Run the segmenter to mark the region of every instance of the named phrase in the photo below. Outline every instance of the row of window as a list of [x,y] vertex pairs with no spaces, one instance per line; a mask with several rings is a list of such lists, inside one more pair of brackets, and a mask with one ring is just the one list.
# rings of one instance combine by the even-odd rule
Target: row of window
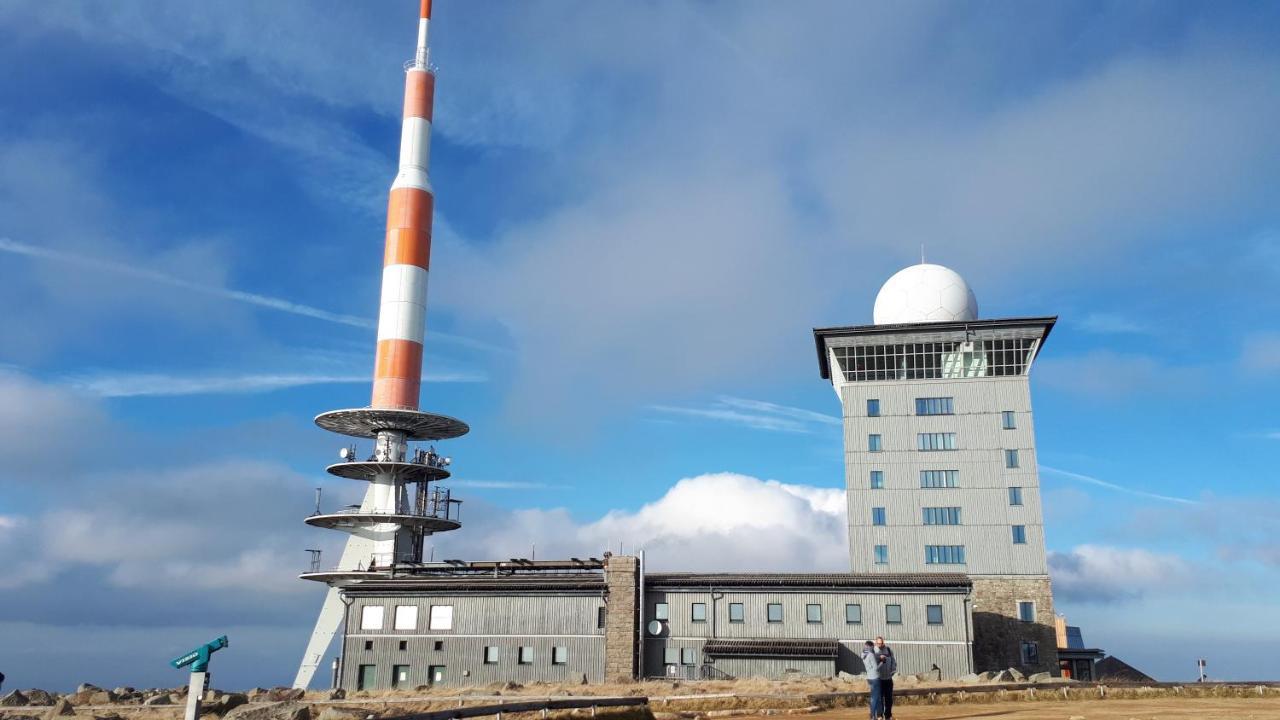
[[1027,361],[1036,342],[1036,338],[989,338],[981,339],[844,347],[832,347],[832,353],[846,382],[982,377],[1022,375],[1027,367]]
[[[767,603],[766,608],[766,620],[770,623],[784,623],[783,603]],[[862,624],[862,604],[845,604],[845,624]],[[806,623],[823,623],[823,605],[810,603],[805,605]],[[690,603],[690,622],[707,622],[707,604],[700,602]],[[734,623],[742,623],[745,619],[745,610],[744,603],[729,603],[729,622]],[[890,624],[898,624],[902,622],[902,610],[900,604],[886,604],[886,622]],[[929,624],[943,624],[942,605],[926,605],[927,620]],[[670,605],[666,603],[654,603],[652,618],[665,621],[670,619]],[[692,661],[688,663],[678,663],[668,662],[665,664],[693,664]]]
[[[399,605],[394,608],[393,630],[418,630],[418,605]],[[452,630],[453,605],[432,605],[429,610],[428,630]],[[384,630],[385,607],[376,605],[363,606],[361,613],[360,630]]]
[[[925,545],[925,564],[934,565],[966,565],[965,554],[965,545]],[[888,545],[882,544],[873,545],[874,564],[888,564],[889,560]],[[1012,530],[1012,544],[1026,544],[1026,527],[1022,525],[1013,525]]]
[[[956,507],[922,507],[923,524],[927,526],[932,525],[961,525],[961,507]],[[885,507],[871,507],[871,522],[873,526],[887,526],[887,513]],[[1018,544],[1025,543],[1025,525],[1013,525],[1013,541]],[[1019,502],[1010,504],[1021,504],[1019,496]],[[1009,488],[1012,490],[1021,488]]]
[[[915,414],[919,416],[954,415],[954,402],[952,397],[931,397],[929,398],[915,398]],[[1016,412],[1011,410],[1005,410],[1001,413],[1002,429],[1016,429]],[[879,399],[867,399],[867,417],[879,417],[881,412]]]
[[[958,449],[955,432],[940,432],[938,433],[917,433],[917,449],[922,452],[949,451]],[[1020,467],[1019,458],[1019,451],[1015,449],[1004,449],[1005,467],[1012,469]],[[883,452],[883,438],[881,434],[868,434],[868,452]]]
[[[536,655],[534,647],[530,646],[517,646],[515,656],[517,664],[524,665],[531,665],[535,663]],[[499,664],[502,656],[502,648],[498,646],[485,646],[483,650],[483,662],[487,665]],[[553,665],[567,665],[569,656],[567,646],[553,646],[549,662]]]
[[[959,470],[921,470],[920,475],[920,487],[928,489],[935,488],[959,488]],[[885,489],[884,470],[871,470],[869,484],[871,489]],[[1010,486],[1008,490],[1010,505],[1023,505],[1021,486]]]

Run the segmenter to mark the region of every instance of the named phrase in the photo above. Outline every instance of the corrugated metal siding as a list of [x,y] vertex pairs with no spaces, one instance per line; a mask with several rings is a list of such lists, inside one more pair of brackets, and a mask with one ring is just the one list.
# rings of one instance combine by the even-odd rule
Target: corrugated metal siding
[[[1043,574],[1047,572],[1029,383],[1026,376],[956,380],[926,380],[850,383],[841,386],[845,436],[851,564],[854,572],[902,572],[961,571],[973,574]],[[926,565],[924,545],[965,545],[966,565]],[[958,451],[918,452],[918,432],[956,432]],[[959,469],[960,488],[920,488],[919,472],[928,469]],[[916,397],[953,397],[955,414],[944,416],[915,416]],[[960,526],[923,526],[922,507],[961,507]],[[1027,544],[1013,545],[1010,526],[1016,524],[1027,526]],[[1023,506],[1009,506],[1007,490],[1011,486],[1023,486]],[[889,546],[889,564],[875,564],[873,546],[881,543]],[[1019,449],[1019,469],[1005,469],[1004,449]],[[1015,410],[1017,429],[1003,430],[1001,411]],[[872,507],[885,507],[887,526],[872,526]],[[881,434],[883,452],[867,452],[867,435]],[[884,471],[884,489],[870,489],[870,470]],[[880,400],[881,417],[866,417],[866,399]]]
[[[454,595],[399,597],[355,598],[350,607],[344,658],[343,688],[356,689],[359,665],[376,665],[376,688],[389,688],[393,665],[410,665],[410,686],[428,684],[428,666],[446,666],[444,685],[470,685],[504,681],[527,682],[578,682],[584,674],[591,683],[603,681],[604,657],[604,630],[597,627],[597,611],[604,604],[600,595]],[[418,606],[418,624],[414,630],[394,630],[395,607],[399,605]],[[430,607],[436,604],[453,606],[452,629],[429,630]],[[371,605],[385,607],[382,630],[360,628],[363,607]],[[534,647],[535,661],[527,665],[517,664],[517,648],[522,645]],[[552,646],[567,646],[570,655],[566,665],[552,665]],[[501,661],[493,666],[484,664],[483,647],[501,647]],[[399,641],[406,640],[406,651],[399,650]],[[434,650],[435,641],[443,642],[442,650]],[[366,640],[373,643],[371,650],[364,650]]]
[[711,665],[715,670],[737,678],[750,678],[755,677],[775,679],[791,677],[831,677],[836,673],[835,662],[828,660],[805,659],[743,658],[719,658]]
[[[695,662],[704,663],[702,648],[707,638],[759,638],[838,639],[844,647],[834,669],[854,673],[861,672],[860,654],[862,641],[883,635],[894,649],[902,675],[924,672],[936,663],[948,678],[970,673],[971,647],[968,643],[971,624],[966,592],[824,592],[766,589],[757,592],[716,590],[714,604],[711,591],[647,591],[644,608],[646,629],[645,668],[646,676],[665,676],[664,651],[667,647],[696,649]],[[653,617],[655,603],[668,603],[669,616],[659,637],[648,636],[647,624]],[[845,604],[861,604],[863,621],[859,624],[845,624]],[[926,605],[943,605],[943,625],[927,624]],[[767,623],[767,604],[774,602],[783,604],[783,623]],[[901,605],[903,623],[890,625],[886,621],[886,604]],[[708,621],[691,621],[691,604],[700,602],[708,605]],[[744,604],[744,622],[729,623],[729,604],[739,602]],[[822,606],[822,623],[807,623],[806,606],[812,603]],[[726,672],[720,658],[712,666]]]
[[[400,638],[368,638],[373,644],[373,650],[364,650],[366,638],[348,637],[345,646],[345,670],[342,686],[349,691],[356,691],[359,665],[376,665],[374,687],[365,689],[386,689],[390,687],[392,668],[397,665],[409,665],[409,688],[429,684],[430,666],[445,666],[444,686],[475,685],[512,681],[521,683],[542,682],[580,682],[584,674],[589,682],[603,682],[604,652],[604,637],[575,638],[533,637],[468,638],[439,636],[406,638],[406,651],[398,650]],[[566,665],[552,665],[552,646],[565,646],[569,651]],[[519,664],[517,652],[521,645],[534,647],[534,658],[532,664]],[[484,646],[500,647],[500,658],[497,664],[484,664]],[[444,644],[441,651],[433,650],[436,640]]]

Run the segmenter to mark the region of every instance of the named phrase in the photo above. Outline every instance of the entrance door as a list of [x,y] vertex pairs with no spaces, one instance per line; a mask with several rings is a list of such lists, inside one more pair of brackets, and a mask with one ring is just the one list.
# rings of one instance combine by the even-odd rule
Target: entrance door
[[368,665],[360,665],[358,669],[357,686],[358,690],[372,689],[375,681],[375,665],[370,664]]
[[440,665],[429,666],[428,677],[429,684],[433,685],[438,684],[443,682],[445,677],[446,666]]
[[407,686],[409,682],[409,665],[393,665],[391,684],[392,688],[397,688]]

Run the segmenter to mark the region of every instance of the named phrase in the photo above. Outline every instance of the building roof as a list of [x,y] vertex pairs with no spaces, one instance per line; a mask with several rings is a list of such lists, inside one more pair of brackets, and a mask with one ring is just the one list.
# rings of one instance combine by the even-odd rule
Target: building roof
[[863,574],[841,573],[646,573],[646,585],[655,588],[705,588],[709,587],[802,588],[874,589],[897,588],[940,588],[967,590],[973,585],[969,577],[961,573],[885,573]]
[[408,592],[505,594],[503,593],[544,591],[557,592],[588,591],[602,592],[605,586],[604,576],[600,573],[554,573],[530,574],[515,575],[427,576],[416,575],[365,581],[349,585],[344,588],[344,592],[362,594],[402,594]]
[[706,642],[702,651],[704,655],[715,657],[779,657],[836,659],[839,649],[839,642],[834,639],[762,639],[740,640],[710,639]]
[[1094,667],[1095,677],[1100,680],[1117,680],[1137,682],[1155,682],[1153,678],[1113,656],[1109,656],[1098,661]]
[[1033,317],[977,320],[875,325],[843,326],[813,329],[820,373],[822,379],[830,379],[830,369],[825,344],[828,338],[848,337],[863,335],[885,335],[974,330],[988,328],[1044,327],[1041,343],[1048,337],[1057,320],[1057,316]]

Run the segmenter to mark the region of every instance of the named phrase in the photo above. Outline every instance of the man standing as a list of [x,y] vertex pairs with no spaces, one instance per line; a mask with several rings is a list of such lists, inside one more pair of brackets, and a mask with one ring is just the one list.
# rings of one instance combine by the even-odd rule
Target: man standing
[[884,720],[892,720],[893,697],[894,685],[893,677],[897,668],[892,649],[886,645],[883,636],[877,636],[875,640],[874,653],[876,657],[878,674],[881,686],[880,692]]
[[870,720],[877,720],[883,716],[884,710],[882,694],[882,688],[879,671],[880,665],[878,661],[874,643],[869,640],[865,642],[861,657],[865,670],[870,692],[869,706],[870,714]]

